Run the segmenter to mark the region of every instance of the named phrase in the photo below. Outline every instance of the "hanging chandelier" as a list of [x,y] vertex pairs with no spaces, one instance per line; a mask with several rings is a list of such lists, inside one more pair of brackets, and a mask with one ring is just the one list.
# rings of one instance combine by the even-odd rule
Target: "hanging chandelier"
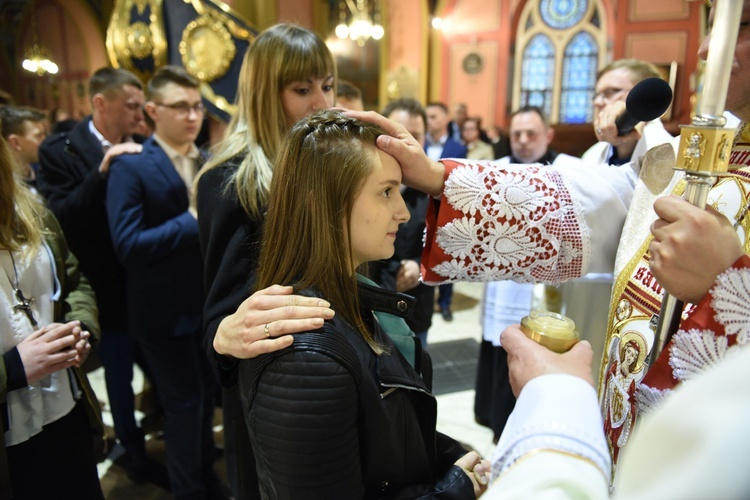
[[45,47],[38,43],[33,43],[33,45],[26,51],[22,66],[25,70],[36,73],[40,76],[42,76],[46,73],[55,74],[58,72],[58,66],[50,59],[50,55]]
[[358,46],[362,47],[368,39],[380,40],[384,34],[384,29],[381,24],[381,15],[380,0],[356,0],[356,4],[351,0],[340,0],[339,9],[339,23],[335,29],[336,36],[341,39],[349,38],[357,43]]
[[45,73],[56,74],[58,71],[58,67],[51,59],[49,51],[38,41],[38,30],[36,22],[36,17],[34,13],[34,4],[32,0],[30,7],[32,37],[32,45],[26,50],[22,64],[23,69],[37,74],[42,77]]

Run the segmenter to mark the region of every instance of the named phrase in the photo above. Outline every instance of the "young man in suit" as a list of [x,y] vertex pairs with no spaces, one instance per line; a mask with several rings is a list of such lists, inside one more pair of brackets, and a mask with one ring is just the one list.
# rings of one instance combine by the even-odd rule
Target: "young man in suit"
[[[427,125],[427,132],[424,150],[432,160],[437,161],[443,158],[467,158],[467,148],[459,142],[450,137],[448,126],[450,121],[448,110],[445,104],[438,102],[431,102],[426,105]],[[451,307],[453,288],[453,284],[441,284],[439,288],[437,301],[444,321],[453,321]]]
[[426,137],[425,150],[428,156],[436,161],[443,158],[465,158],[467,152],[466,147],[454,139],[449,134],[448,125],[450,121],[447,107],[443,103],[437,102],[427,103],[425,108],[427,119],[427,133]]
[[145,111],[154,128],[152,137],[145,140],[141,154],[121,156],[114,161],[110,169],[107,191],[106,209],[114,250],[127,272],[128,309],[131,329],[150,367],[166,418],[164,428],[167,450],[167,468],[172,494],[177,498],[215,498],[224,496],[225,487],[213,470],[214,443],[212,430],[214,385],[205,352],[202,348],[203,269],[195,211],[190,208],[189,188],[201,161],[201,155],[194,142],[200,130],[204,110],[199,89],[199,81],[180,67],[166,66],[157,70],[148,84]]
[[135,134],[143,120],[143,93],[141,81],[132,73],[123,69],[103,68],[96,71],[89,80],[89,94],[93,113],[69,131],[49,135],[39,147],[39,169],[37,177],[37,188],[59,221],[71,250],[78,258],[81,270],[89,280],[96,294],[102,335],[96,352],[105,368],[105,379],[116,435],[126,452],[123,462],[130,480],[142,482],[154,477],[155,463],[146,457],[143,431],[136,425],[134,396],[131,384],[137,347],[128,327],[125,291],[125,270],[114,254],[105,208],[107,179],[112,159],[120,155],[139,152],[141,147]]

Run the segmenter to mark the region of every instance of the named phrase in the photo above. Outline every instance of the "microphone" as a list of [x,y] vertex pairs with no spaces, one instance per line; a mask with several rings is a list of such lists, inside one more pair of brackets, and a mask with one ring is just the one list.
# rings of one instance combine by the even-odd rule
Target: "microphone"
[[654,120],[663,114],[671,104],[673,94],[669,84],[660,78],[652,77],[640,82],[632,88],[626,99],[626,111],[615,120],[619,136],[623,136],[630,132],[638,123]]

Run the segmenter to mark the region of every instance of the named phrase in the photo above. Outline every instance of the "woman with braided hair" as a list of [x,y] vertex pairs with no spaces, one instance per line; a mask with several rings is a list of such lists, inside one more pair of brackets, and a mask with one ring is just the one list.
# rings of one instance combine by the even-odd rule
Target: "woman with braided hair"
[[274,171],[260,253],[256,289],[263,289],[273,284],[291,285],[297,294],[327,300],[338,313],[321,328],[294,335],[294,343],[286,349],[241,361],[239,382],[246,422],[257,461],[261,495],[265,498],[463,498],[472,499],[484,492],[486,464],[476,452],[467,452],[458,442],[435,431],[437,403],[431,392],[431,362],[403,321],[414,301],[411,297],[380,288],[356,272],[366,262],[391,257],[398,226],[410,218],[400,193],[401,170],[393,158],[375,148],[375,139],[383,132],[377,127],[349,118],[334,110],[314,113],[293,126],[280,148]]

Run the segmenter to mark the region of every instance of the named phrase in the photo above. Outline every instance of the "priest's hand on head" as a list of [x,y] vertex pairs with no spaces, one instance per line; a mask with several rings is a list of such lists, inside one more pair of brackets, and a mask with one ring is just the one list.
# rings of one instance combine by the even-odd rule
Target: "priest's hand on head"
[[381,150],[395,158],[401,167],[403,184],[436,197],[441,196],[444,186],[445,167],[442,163],[431,160],[424,151],[423,146],[407,131],[405,127],[373,111],[362,112],[347,110],[345,114],[353,118],[378,125],[389,135],[380,135],[377,140],[377,145]]

